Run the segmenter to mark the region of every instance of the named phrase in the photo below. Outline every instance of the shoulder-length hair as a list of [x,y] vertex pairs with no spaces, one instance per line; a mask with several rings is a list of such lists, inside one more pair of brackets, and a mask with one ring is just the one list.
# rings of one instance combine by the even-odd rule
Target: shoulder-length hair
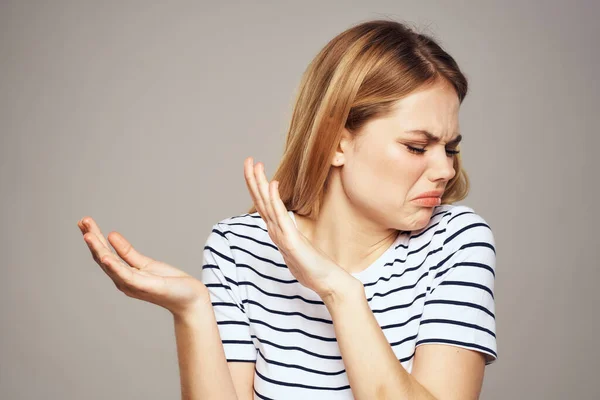
[[[296,98],[286,140],[283,156],[271,180],[278,180],[280,196],[287,209],[310,218],[317,218],[331,169],[331,162],[341,138],[343,127],[356,136],[364,124],[372,119],[385,116],[392,110],[394,103],[417,89],[442,81],[450,84],[455,89],[461,105],[467,93],[467,80],[452,57],[429,36],[417,33],[402,23],[388,20],[372,20],[354,26],[339,34],[328,43],[309,64],[302,77]],[[464,199],[469,191],[469,180],[462,166],[460,153],[454,156],[455,175],[448,183],[441,204],[448,204]],[[252,206],[248,213],[257,212],[256,207]]]

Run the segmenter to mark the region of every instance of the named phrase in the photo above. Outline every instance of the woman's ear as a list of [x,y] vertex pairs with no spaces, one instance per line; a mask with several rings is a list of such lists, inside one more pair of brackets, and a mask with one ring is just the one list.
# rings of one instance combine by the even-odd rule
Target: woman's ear
[[334,154],[331,162],[332,166],[338,167],[344,165],[345,161],[345,158],[349,151],[351,142],[352,142],[353,138],[352,134],[345,128],[343,128],[342,135],[339,143],[335,153]]

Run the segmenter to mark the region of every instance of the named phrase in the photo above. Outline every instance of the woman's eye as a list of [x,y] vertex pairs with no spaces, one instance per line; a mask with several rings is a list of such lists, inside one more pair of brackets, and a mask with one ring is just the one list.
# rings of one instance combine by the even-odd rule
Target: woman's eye
[[[419,148],[414,147],[409,145],[406,145],[406,146],[409,151],[410,152],[416,154],[423,154],[427,151],[425,149]],[[448,156],[453,156],[460,153],[460,151],[450,149],[446,149],[446,152]]]
[[418,154],[422,154],[425,153],[426,150],[418,148],[413,147],[408,145],[406,145],[407,149],[412,153]]

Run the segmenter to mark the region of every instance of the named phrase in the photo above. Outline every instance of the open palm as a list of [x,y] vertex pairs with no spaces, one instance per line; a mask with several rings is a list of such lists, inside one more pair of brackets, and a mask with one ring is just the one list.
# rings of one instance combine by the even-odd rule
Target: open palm
[[[91,217],[85,217],[77,223],[94,259],[108,276],[112,279],[118,289],[128,296],[153,303],[168,309],[175,315],[183,314],[191,311],[201,301],[207,301],[208,297],[206,288],[203,283],[190,275],[172,266],[139,253],[119,232],[111,232],[106,239],[95,222]],[[109,242],[115,250],[117,254],[113,253],[109,246]]]

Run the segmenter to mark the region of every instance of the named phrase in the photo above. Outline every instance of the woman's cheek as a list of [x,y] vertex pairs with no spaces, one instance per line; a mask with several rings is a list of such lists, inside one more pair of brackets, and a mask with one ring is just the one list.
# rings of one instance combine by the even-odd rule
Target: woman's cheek
[[387,167],[388,171],[393,171],[395,175],[400,175],[408,178],[412,176],[419,175],[424,163],[422,157],[416,156],[410,153],[406,150],[404,145],[400,145],[392,151],[390,151],[389,160],[389,164]]

